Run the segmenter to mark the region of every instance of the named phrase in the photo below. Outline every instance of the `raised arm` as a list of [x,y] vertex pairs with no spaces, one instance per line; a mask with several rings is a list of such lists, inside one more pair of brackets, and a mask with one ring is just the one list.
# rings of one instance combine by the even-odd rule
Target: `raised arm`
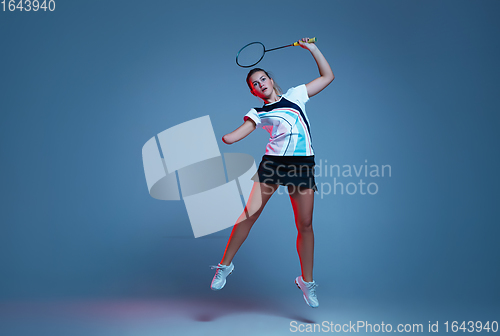
[[254,121],[250,119],[247,119],[242,125],[232,132],[223,136],[222,141],[227,144],[231,144],[241,140],[250,134],[250,133],[256,129],[256,126]]
[[309,38],[303,38],[299,43],[301,47],[310,51],[316,62],[319,70],[320,76],[312,81],[306,85],[308,96],[311,97],[319,93],[325,88],[333,81],[335,77],[331,68],[327,61],[318,48],[314,43],[305,43]]

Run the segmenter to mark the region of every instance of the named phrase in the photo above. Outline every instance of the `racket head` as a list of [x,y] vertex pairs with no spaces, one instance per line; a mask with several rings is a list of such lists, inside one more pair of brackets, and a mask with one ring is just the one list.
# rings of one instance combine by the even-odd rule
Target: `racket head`
[[238,66],[245,68],[251,67],[259,63],[263,58],[266,52],[265,47],[261,42],[251,42],[246,45],[239,50],[236,56],[236,62]]

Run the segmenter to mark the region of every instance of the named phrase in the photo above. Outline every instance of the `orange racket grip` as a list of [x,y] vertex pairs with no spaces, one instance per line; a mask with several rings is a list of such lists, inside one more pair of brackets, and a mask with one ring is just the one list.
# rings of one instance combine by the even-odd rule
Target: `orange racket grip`
[[[315,43],[317,41],[316,37],[312,37],[314,38],[309,38],[307,42],[308,43]],[[298,41],[292,44],[294,46],[298,46],[300,45]]]

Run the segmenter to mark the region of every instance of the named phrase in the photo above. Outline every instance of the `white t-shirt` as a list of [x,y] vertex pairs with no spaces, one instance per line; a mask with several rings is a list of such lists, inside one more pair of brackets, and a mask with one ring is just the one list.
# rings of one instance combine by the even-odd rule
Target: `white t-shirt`
[[257,127],[261,127],[270,133],[270,138],[269,143],[266,148],[266,155],[289,156],[310,156],[314,155],[308,117],[305,110],[305,104],[309,99],[306,87],[304,84],[290,89],[277,101],[266,105],[260,108],[252,108],[244,117],[245,122],[249,118],[253,120]]

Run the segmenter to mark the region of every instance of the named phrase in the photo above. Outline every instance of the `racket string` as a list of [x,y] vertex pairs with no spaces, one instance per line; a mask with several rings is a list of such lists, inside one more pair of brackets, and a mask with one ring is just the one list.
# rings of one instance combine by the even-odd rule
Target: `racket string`
[[252,42],[243,47],[238,53],[236,59],[237,64],[242,67],[250,67],[256,65],[263,58],[266,51],[264,45],[259,42]]

